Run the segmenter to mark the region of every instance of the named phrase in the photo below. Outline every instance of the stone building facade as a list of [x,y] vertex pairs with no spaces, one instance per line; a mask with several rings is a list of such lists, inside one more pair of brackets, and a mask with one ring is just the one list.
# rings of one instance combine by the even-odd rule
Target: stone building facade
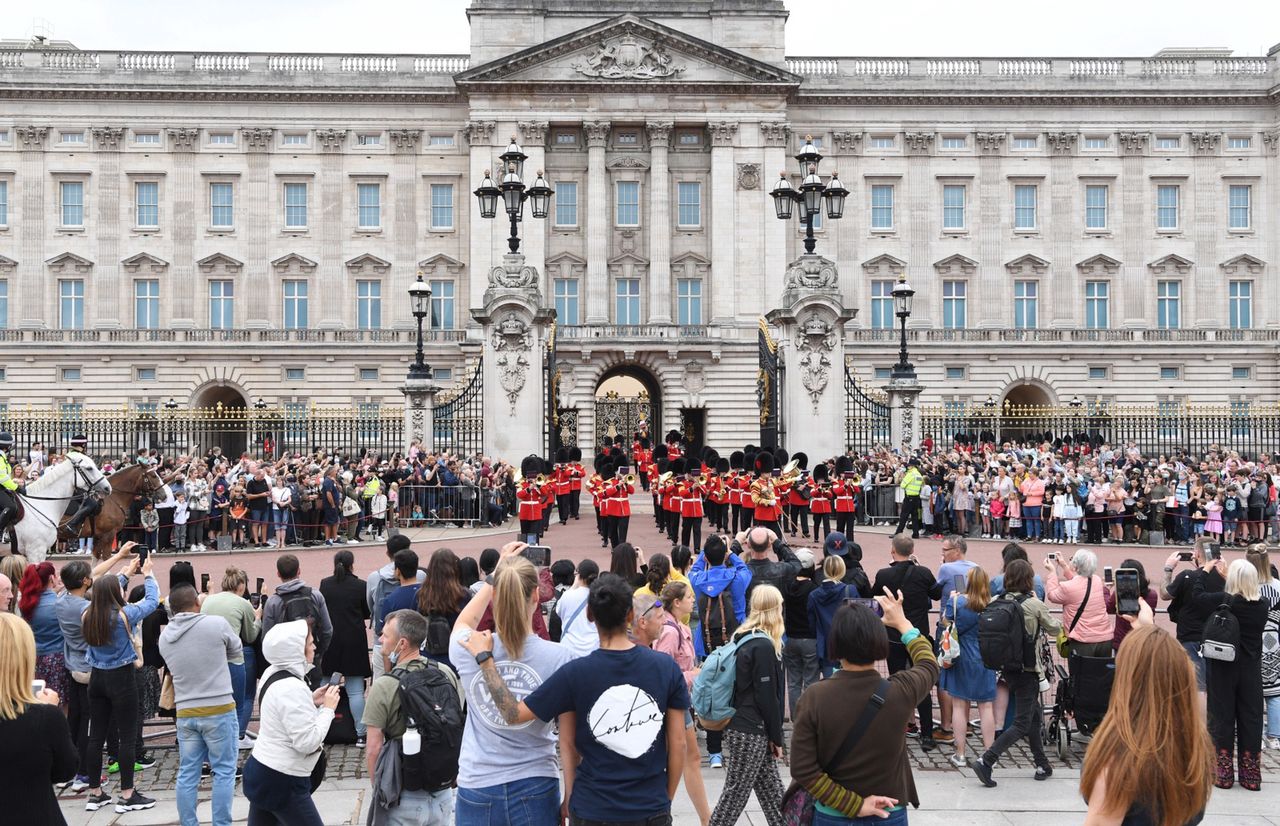
[[928,404],[997,400],[1054,405],[1076,396],[1130,403],[1278,401],[1280,218],[1280,78],[1276,53],[1251,59],[1211,50],[1166,50],[1148,58],[809,58],[784,55],[786,9],[781,0],[656,0],[647,3],[473,0],[469,54],[415,55],[111,52],[42,44],[0,50],[0,271],[4,395],[10,405],[202,405],[397,404],[414,337],[407,290],[419,270],[435,291],[427,357],[442,384],[464,380],[486,344],[472,315],[506,249],[507,222],[481,219],[472,192],[513,136],[557,192],[548,219],[521,221],[525,261],[538,269],[545,305],[557,308],[561,407],[575,412],[580,443],[594,441],[597,388],[614,374],[638,378],[656,404],[654,431],[693,426],[712,445],[738,444],[755,436],[758,319],[779,304],[787,265],[801,253],[802,225],[778,220],[768,193],[782,170],[798,185],[796,153],[809,134],[821,148],[823,177],[837,170],[850,193],[842,220],[820,222],[817,252],[835,262],[844,306],[857,309],[843,336],[851,374],[868,387],[885,383],[899,340],[887,293],[900,274],[917,290],[907,336]]

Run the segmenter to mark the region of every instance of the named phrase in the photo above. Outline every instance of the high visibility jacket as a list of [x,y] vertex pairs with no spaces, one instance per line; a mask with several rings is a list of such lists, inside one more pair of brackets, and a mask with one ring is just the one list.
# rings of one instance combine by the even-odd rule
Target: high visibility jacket
[[381,480],[377,476],[373,476],[368,480],[364,486],[362,493],[363,498],[370,499],[379,493],[381,486]]
[[905,473],[900,483],[900,487],[905,496],[919,496],[924,482],[924,477],[916,467],[909,467]]
[[0,484],[6,489],[10,491],[14,491],[18,489],[18,484],[12,477],[12,469],[7,456],[4,452],[0,452]]

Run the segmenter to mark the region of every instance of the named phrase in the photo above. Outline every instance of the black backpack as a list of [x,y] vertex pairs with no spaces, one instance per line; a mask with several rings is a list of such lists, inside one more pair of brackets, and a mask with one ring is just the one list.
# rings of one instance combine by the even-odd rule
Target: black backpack
[[1225,602],[1205,621],[1203,641],[1201,647],[1202,657],[1221,662],[1234,662],[1240,642],[1240,628],[1238,620],[1233,613],[1229,602]]
[[423,653],[435,658],[444,658],[448,657],[452,626],[447,617],[437,614],[426,615],[427,631],[421,650]]
[[705,652],[709,653],[731,641],[738,624],[733,605],[731,583],[716,598],[700,594],[696,601],[698,614],[701,618],[701,625]]
[[978,625],[978,644],[983,664],[987,668],[997,671],[1017,673],[1034,668],[1035,658],[1035,648],[1026,632],[1022,605],[1031,595],[1023,595],[1013,599],[1003,597],[993,600],[979,616]]
[[464,715],[457,689],[437,664],[429,662],[425,668],[413,671],[397,668],[390,673],[399,680],[398,693],[401,711],[405,715],[406,729],[415,728],[421,737],[421,746],[417,754],[402,756],[402,782],[404,790],[436,792],[452,787],[456,782],[464,721]]
[[318,630],[320,617],[318,607],[314,599],[312,590],[305,585],[296,590],[281,595],[282,605],[282,614],[279,622],[285,622],[301,620],[310,620],[310,625],[313,631]]

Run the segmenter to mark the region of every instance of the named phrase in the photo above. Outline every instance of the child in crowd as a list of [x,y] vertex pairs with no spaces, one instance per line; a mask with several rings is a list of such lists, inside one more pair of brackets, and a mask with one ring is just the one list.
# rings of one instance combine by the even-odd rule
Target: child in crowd
[[921,511],[921,520],[923,529],[925,534],[931,536],[936,536],[937,532],[934,528],[934,515],[930,504],[932,496],[932,487],[927,480],[922,484],[920,493]]
[[1240,512],[1240,503],[1238,497],[1239,487],[1233,483],[1227,486],[1223,502],[1222,525],[1222,543],[1229,545],[1234,544],[1237,524]]
[[146,545],[153,554],[158,548],[159,514],[155,511],[154,502],[149,499],[144,504],[140,517]]
[[933,492],[933,508],[934,517],[933,519],[934,529],[939,535],[948,532],[949,524],[947,517],[947,513],[949,505],[949,499],[944,485],[938,485]]
[[386,521],[388,496],[379,488],[370,500],[371,532],[378,541],[383,541]]
[[982,538],[991,538],[992,534],[991,501],[991,489],[989,483],[984,483],[978,497],[978,502],[982,528]]
[[1023,536],[1022,525],[1021,497],[1018,491],[1009,492],[1007,509],[1009,532],[1009,539],[1020,538]]
[[1065,489],[1054,485],[1052,489],[1051,495],[1050,528],[1050,541],[1059,544],[1063,544],[1065,540],[1064,510],[1067,502],[1070,498]]
[[184,551],[187,546],[187,523],[189,519],[189,505],[185,492],[179,491],[176,496],[173,512],[173,530],[172,543],[174,548],[179,551]]
[[1083,515],[1083,509],[1077,497],[1070,494],[1065,494],[1061,510],[1061,524],[1063,529],[1064,541],[1071,544],[1078,544],[1080,521]]
[[1197,538],[1204,534],[1207,517],[1203,502],[1199,497],[1193,497],[1188,503],[1188,513],[1190,514],[1194,535]]
[[247,498],[242,485],[237,484],[232,487],[230,498],[229,513],[231,521],[231,529],[233,548],[244,548],[248,511]]
[[1206,494],[1208,501],[1205,506],[1206,518],[1204,525],[1204,533],[1208,534],[1215,542],[1221,540],[1223,526],[1222,517],[1223,507],[1221,494],[1217,492],[1215,487],[1211,485],[1206,487]]
[[1006,534],[1006,521],[1007,505],[1005,499],[997,493],[990,498],[989,507],[992,523],[993,533],[993,537],[999,539],[1004,539]]

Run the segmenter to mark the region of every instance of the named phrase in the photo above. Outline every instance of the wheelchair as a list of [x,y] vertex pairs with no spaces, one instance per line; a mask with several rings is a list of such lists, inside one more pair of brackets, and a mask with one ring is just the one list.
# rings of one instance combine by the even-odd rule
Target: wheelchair
[[1114,677],[1114,660],[1110,657],[1087,657],[1072,653],[1065,668],[1061,663],[1052,662],[1052,671],[1056,679],[1056,686],[1053,690],[1054,705],[1045,709],[1047,716],[1043,738],[1047,748],[1054,747],[1061,760],[1067,760],[1071,753],[1072,736],[1090,737],[1101,723],[1107,711]]

